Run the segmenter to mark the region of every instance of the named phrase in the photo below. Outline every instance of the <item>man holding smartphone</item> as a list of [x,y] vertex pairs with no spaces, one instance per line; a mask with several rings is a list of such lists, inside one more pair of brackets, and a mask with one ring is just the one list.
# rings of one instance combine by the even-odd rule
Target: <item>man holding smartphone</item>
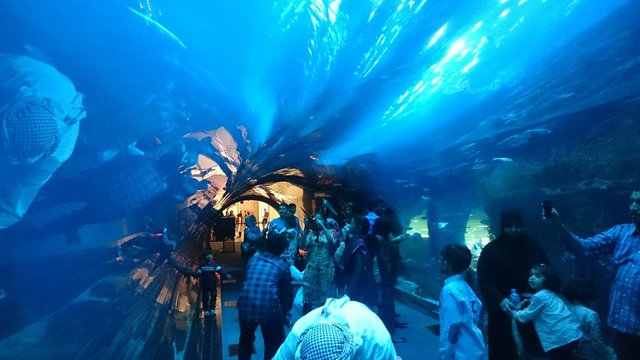
[[550,221],[568,235],[570,250],[577,251],[587,255],[602,256],[611,255],[615,273],[614,281],[611,287],[610,304],[608,319],[608,325],[615,330],[615,346],[619,360],[636,359],[640,350],[640,196],[640,191],[632,191],[629,209],[632,222],[627,224],[620,224],[592,237],[583,239],[574,234],[563,224],[557,211],[552,208]]

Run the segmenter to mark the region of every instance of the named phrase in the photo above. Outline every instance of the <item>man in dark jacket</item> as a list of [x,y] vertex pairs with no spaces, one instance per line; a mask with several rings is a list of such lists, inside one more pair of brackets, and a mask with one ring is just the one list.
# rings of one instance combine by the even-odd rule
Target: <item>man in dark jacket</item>
[[200,278],[199,284],[201,289],[201,296],[204,314],[204,316],[211,316],[215,315],[215,303],[217,295],[217,273],[226,278],[227,279],[232,279],[231,275],[226,272],[220,265],[213,261],[213,257],[211,253],[205,254],[206,263],[198,267],[196,274],[196,276]]

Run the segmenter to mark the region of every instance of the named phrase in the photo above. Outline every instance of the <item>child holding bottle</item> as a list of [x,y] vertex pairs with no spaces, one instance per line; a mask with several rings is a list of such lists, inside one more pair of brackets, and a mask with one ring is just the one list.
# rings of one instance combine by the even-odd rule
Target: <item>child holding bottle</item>
[[532,321],[546,355],[552,359],[573,359],[573,352],[582,336],[579,322],[567,307],[564,302],[558,295],[562,284],[559,277],[549,265],[541,264],[533,267],[530,273],[529,286],[534,292],[527,307],[521,310],[511,312],[511,317],[520,322]]

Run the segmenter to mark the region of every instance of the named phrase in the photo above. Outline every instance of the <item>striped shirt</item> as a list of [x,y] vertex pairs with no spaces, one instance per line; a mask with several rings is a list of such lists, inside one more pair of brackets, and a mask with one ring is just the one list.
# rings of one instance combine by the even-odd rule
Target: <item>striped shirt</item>
[[237,303],[238,311],[241,318],[254,321],[263,322],[269,322],[285,317],[292,304],[292,299],[293,291],[291,283],[292,280],[289,267],[282,259],[267,252],[262,252],[252,257],[247,264],[246,276],[244,280],[242,292]]
[[606,231],[586,239],[582,239],[572,234],[572,244],[578,248],[587,255],[612,255],[612,262],[616,275],[611,289],[610,300],[610,306],[608,318],[608,325],[619,332],[636,336],[640,335],[640,234],[636,233],[636,224],[623,224],[617,225]]

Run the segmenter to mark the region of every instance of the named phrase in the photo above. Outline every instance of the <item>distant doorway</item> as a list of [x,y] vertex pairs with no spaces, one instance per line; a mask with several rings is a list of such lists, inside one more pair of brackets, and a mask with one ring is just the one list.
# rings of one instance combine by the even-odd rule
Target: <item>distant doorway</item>
[[465,245],[471,250],[472,258],[471,269],[476,270],[477,268],[477,262],[482,250],[491,240],[489,228],[489,218],[483,209],[478,208],[472,211],[467,222],[465,236]]

